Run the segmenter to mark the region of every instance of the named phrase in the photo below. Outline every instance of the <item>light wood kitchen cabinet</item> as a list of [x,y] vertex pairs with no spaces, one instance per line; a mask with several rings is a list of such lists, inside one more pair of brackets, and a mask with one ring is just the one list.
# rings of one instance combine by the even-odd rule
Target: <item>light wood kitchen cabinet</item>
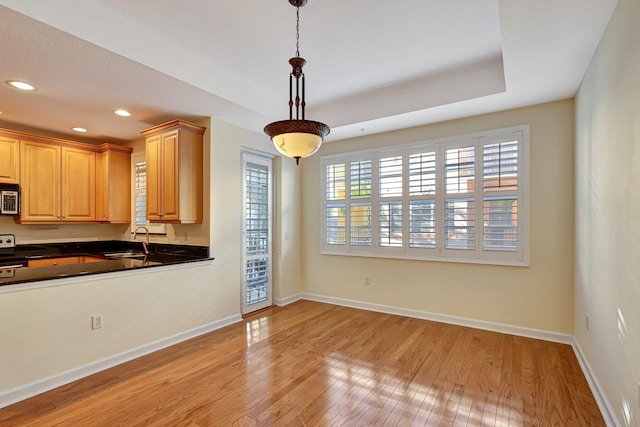
[[79,263],[79,259],[78,255],[73,257],[64,257],[52,258],[36,259],[32,259],[28,260],[27,266],[30,268],[45,267],[65,265],[71,265]]
[[20,222],[86,222],[95,221],[95,152],[80,147],[59,145],[53,143],[25,140],[21,140],[21,182],[22,206]]
[[106,144],[99,147],[104,150],[96,154],[96,220],[101,222],[118,223],[129,223],[131,219],[131,148]]
[[61,212],[63,221],[93,221],[97,218],[95,214],[96,202],[95,169],[96,153],[94,152],[76,148],[62,147],[62,207]]
[[147,218],[150,222],[159,223],[197,224],[202,223],[203,215],[203,136],[206,129],[184,121],[176,120],[155,127],[142,132],[146,139],[147,197]]
[[39,142],[22,140],[21,145],[21,221],[49,221],[56,222],[61,220],[61,186],[60,182],[61,176],[61,146]]
[[90,256],[82,256],[78,257],[78,262],[79,264],[84,263],[103,262],[108,261],[108,259],[98,257]]
[[89,223],[101,222],[118,223],[129,223],[131,214],[131,148],[112,144],[97,145],[77,142],[51,137],[32,134],[6,129],[0,129],[0,157],[3,161],[0,167],[0,183],[19,183],[21,187],[21,215],[13,217],[16,223],[25,224]]
[[19,139],[11,136],[0,134],[0,159],[3,159],[0,163],[0,183],[8,183],[15,184],[19,182]]
[[86,263],[101,262],[107,261],[107,259],[91,256],[62,256],[60,257],[50,258],[34,259],[30,259],[27,263],[27,267],[31,268],[46,267],[55,266],[70,265]]

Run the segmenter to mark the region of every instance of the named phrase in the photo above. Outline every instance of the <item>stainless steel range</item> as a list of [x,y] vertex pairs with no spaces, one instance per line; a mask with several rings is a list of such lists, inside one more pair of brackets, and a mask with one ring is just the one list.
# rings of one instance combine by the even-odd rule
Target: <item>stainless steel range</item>
[[22,268],[27,266],[26,259],[19,259],[14,257],[16,244],[15,239],[15,235],[11,234],[0,234],[0,278],[14,277],[16,269]]

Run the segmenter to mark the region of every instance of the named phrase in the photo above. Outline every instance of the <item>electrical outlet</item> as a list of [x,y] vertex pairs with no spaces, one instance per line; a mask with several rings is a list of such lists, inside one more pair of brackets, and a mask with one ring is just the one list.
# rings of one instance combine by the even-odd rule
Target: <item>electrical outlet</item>
[[99,329],[103,327],[103,315],[101,314],[97,314],[92,316],[92,329],[94,330]]
[[590,327],[590,319],[589,315],[587,315],[585,316],[586,326],[586,330],[588,331]]
[[365,276],[364,279],[364,285],[369,286],[371,284],[371,280],[370,276]]
[[10,249],[15,247],[16,246],[15,239],[15,235],[11,234],[0,234],[0,248],[3,249]]

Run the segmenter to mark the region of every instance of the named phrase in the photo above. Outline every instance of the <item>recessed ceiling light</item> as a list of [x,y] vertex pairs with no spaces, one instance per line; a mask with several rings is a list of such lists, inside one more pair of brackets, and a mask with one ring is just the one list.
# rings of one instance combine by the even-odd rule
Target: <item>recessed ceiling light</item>
[[77,132],[84,133],[88,132],[87,131],[87,129],[80,127],[74,127],[71,129]]
[[115,114],[123,117],[127,117],[131,116],[131,113],[126,110],[123,109],[119,109],[114,111]]
[[36,88],[35,87],[25,82],[14,80],[8,80],[10,81],[6,81],[6,83],[17,89],[28,91],[32,91]]

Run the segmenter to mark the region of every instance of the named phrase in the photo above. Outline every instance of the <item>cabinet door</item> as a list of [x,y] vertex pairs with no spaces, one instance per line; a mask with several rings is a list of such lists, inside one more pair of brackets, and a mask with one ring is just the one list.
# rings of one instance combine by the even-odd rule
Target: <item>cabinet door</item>
[[96,154],[96,221],[115,223],[129,223],[131,219],[131,157],[130,152],[116,151],[110,150]]
[[21,184],[22,188],[21,197],[22,208],[21,215],[21,220],[44,221],[57,221],[61,220],[60,205],[60,166],[61,146],[29,141],[21,141]]
[[160,179],[161,175],[161,135],[149,137],[146,141],[146,203],[147,218],[150,222],[161,220],[162,209],[161,204],[161,192],[162,184]]
[[162,219],[167,220],[179,220],[179,131],[176,130],[162,135],[161,180]]
[[62,147],[62,217],[63,221],[95,221],[95,153],[76,148]]
[[3,159],[0,163],[0,183],[19,183],[19,159],[18,155],[19,151],[19,141],[20,140],[0,135],[0,159]]
[[129,152],[113,151],[109,152],[108,173],[108,179],[109,197],[108,201],[109,209],[109,222],[114,223],[130,223],[131,219],[131,156]]
[[108,165],[109,161],[109,152],[96,153],[96,182],[95,180],[96,188],[96,221],[109,221],[109,169]]

